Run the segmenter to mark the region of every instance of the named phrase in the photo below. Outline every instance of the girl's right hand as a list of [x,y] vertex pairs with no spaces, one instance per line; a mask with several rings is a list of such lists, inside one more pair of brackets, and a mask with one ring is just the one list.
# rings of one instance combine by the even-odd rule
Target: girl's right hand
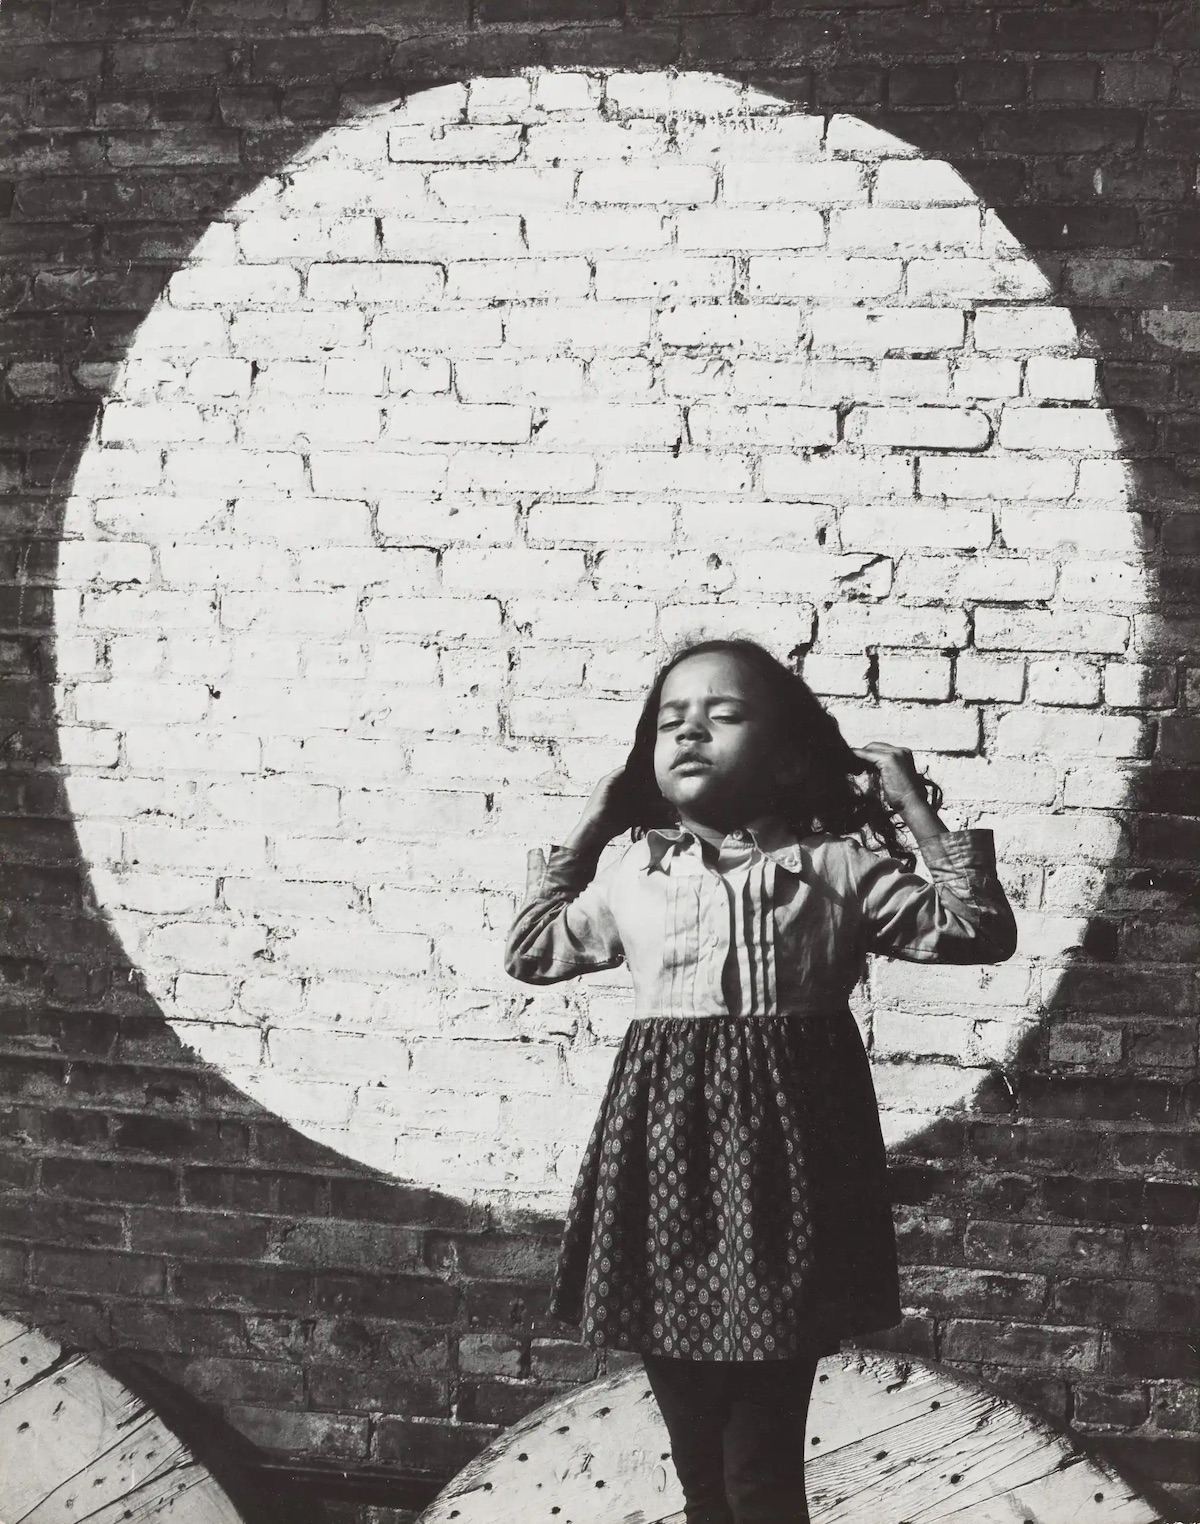
[[614,837],[628,829],[635,823],[627,796],[624,765],[604,775],[595,786],[585,805],[579,821],[563,845],[574,850],[603,847]]

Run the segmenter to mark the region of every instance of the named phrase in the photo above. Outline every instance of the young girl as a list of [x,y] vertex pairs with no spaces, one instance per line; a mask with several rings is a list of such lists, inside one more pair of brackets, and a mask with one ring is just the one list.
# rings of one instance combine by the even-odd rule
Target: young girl
[[[506,970],[525,983],[546,984],[627,962],[636,1004],[575,1184],[550,1305],[556,1316],[581,1323],[587,1344],[639,1351],[667,1428],[691,1524],[794,1524],[808,1519],[803,1482],[803,1430],[816,1363],[843,1339],[896,1325],[901,1315],[884,1151],[870,1069],[848,999],[871,952],[922,962],[991,963],[1009,958],[1016,944],[1013,916],[997,877],[990,831],[948,831],[930,803],[909,751],[878,742],[854,752],[805,683],[754,641],[708,640],[682,649],[656,675],[626,765],[601,780],[565,843],[531,855],[529,891],[507,937]],[[900,844],[893,811],[917,840],[932,882],[912,872],[916,858]],[[597,877],[597,858],[608,840],[628,828],[632,844]]]

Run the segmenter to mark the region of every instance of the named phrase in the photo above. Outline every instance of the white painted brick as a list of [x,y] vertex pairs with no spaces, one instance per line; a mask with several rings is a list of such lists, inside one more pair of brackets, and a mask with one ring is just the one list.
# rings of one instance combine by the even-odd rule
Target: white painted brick
[[467,116],[469,121],[485,121],[512,122],[521,119],[529,108],[533,82],[527,77],[506,78],[475,78],[469,81],[468,92]]
[[511,749],[492,742],[466,740],[458,742],[428,741],[418,743],[412,747],[412,774],[419,780],[453,780],[478,783],[488,788],[497,787],[513,781],[532,783],[552,772],[552,761],[549,754],[526,745]]
[[692,442],[702,448],[718,448],[750,443],[797,448],[831,445],[837,441],[837,412],[829,408],[783,406],[735,408],[713,405],[698,405],[689,409],[688,426]]
[[672,78],[663,72],[610,74],[602,82],[607,105],[624,115],[641,115],[656,116],[670,110],[673,103]]
[[866,659],[861,656],[837,656],[812,653],[805,657],[802,669],[803,678],[818,695],[836,697],[865,697],[868,692],[868,671]]
[[918,354],[961,348],[964,341],[965,321],[963,312],[952,309],[837,309],[829,308],[812,313],[812,332],[814,347],[848,355],[883,356],[894,350],[914,351]]
[[414,493],[380,496],[376,519],[380,542],[390,545],[447,545],[455,542],[478,541],[498,545],[512,543],[515,527],[515,514],[511,503],[483,502],[468,498],[447,501]]
[[659,333],[664,344],[679,347],[722,346],[748,347],[777,352],[794,350],[798,344],[801,330],[801,316],[793,307],[767,305],[732,305],[716,304],[695,307],[679,306],[664,312],[659,319]]
[[585,389],[584,362],[580,359],[536,358],[520,359],[503,358],[455,361],[454,374],[457,393],[464,402],[491,402],[525,400],[543,402],[551,399],[580,397]]
[[999,434],[1001,448],[1018,450],[1065,451],[1092,453],[1120,451],[1124,445],[1109,413],[1102,409],[1067,407],[1022,407],[1009,405],[1004,408]]
[[1091,809],[1062,815],[1003,816],[987,820],[987,825],[995,831],[998,854],[1003,857],[1027,855],[1039,858],[1089,859],[1110,862],[1122,846],[1123,831],[1119,820]]
[[916,705],[897,703],[883,703],[876,705],[856,705],[845,701],[829,705],[850,745],[859,747],[881,739],[920,752],[943,753],[974,753],[979,745],[979,718],[977,709],[947,704]]
[[1133,791],[1136,784],[1145,778],[1144,768],[1124,763],[1109,763],[1091,766],[1084,764],[1069,768],[1064,781],[1063,802],[1066,809],[1085,808],[1095,809],[1106,808],[1120,809],[1128,807],[1134,795]]
[[388,351],[429,350],[451,352],[455,355],[492,351],[501,344],[504,336],[500,311],[447,310],[443,311],[382,312],[376,315],[371,326],[371,344],[374,349]]
[[304,292],[309,301],[320,303],[357,303],[370,305],[407,306],[435,303],[442,297],[444,279],[440,265],[396,262],[364,264],[314,264],[309,268]]
[[[1139,553],[1145,546],[1146,527],[1140,516],[1124,511],[1069,508],[1061,509],[1030,507],[1015,501],[1002,509],[1001,520],[1005,542],[1013,549],[1040,550],[1056,550],[1068,556],[1126,555]],[[1050,463],[1041,462],[1038,469]]]
[[[385,390],[385,366],[382,357],[369,353],[357,353],[348,358],[331,358],[324,367],[323,380],[323,390],[329,394],[347,394],[359,397],[380,397]],[[447,363],[446,368],[447,382],[449,369]]]
[[947,257],[911,260],[907,267],[906,287],[910,300],[942,303],[948,300],[958,300],[968,305],[988,301],[1033,301],[1045,299],[1053,294],[1053,287],[1037,266],[1026,259],[1002,261],[987,258]]
[[[824,125],[820,116],[805,114],[749,114],[738,111],[737,115],[725,120],[678,123],[676,135],[678,151],[683,159],[710,162],[781,163],[790,168],[798,167],[797,160],[817,160],[821,150]],[[789,199],[782,190],[778,199]]]
[[514,160],[520,152],[520,127],[515,124],[483,125],[454,123],[438,128],[427,129],[421,126],[394,127],[388,133],[388,157],[393,163],[502,163]]
[[525,235],[530,253],[539,255],[576,253],[587,254],[608,250],[630,253],[656,250],[666,247],[670,241],[669,227],[661,211],[653,207],[640,208],[590,207],[584,206],[561,212],[545,210],[532,212],[525,220]]
[[532,125],[526,132],[525,155],[530,162],[566,161],[582,165],[615,160],[625,161],[664,157],[670,146],[665,124],[652,120],[621,121],[600,119],[583,122],[561,122]]
[[771,204],[795,203],[826,207],[866,202],[867,196],[866,180],[863,168],[858,163],[815,160],[803,163],[771,162],[726,163],[722,176],[721,199],[726,202]]
[[362,342],[365,327],[363,314],[355,308],[345,306],[330,311],[250,312],[235,311],[231,321],[230,342],[235,352],[258,362],[279,358],[323,359],[328,351],[352,347]]
[[217,871],[260,871],[265,865],[265,837],[258,831],[231,828],[203,830],[177,825],[135,823],[129,833],[130,861],[143,868],[188,869],[213,869]]
[[1045,755],[1056,759],[1064,755],[1118,757],[1142,756],[1146,741],[1146,727],[1138,717],[1028,709],[1020,708],[1001,715],[997,729],[995,749],[999,755]]
[[591,281],[589,262],[582,258],[543,259],[531,257],[522,260],[480,259],[448,264],[446,298],[452,301],[520,301],[545,298],[577,300],[587,296]]
[[[154,571],[152,552],[149,545],[118,542],[64,540],[59,545],[55,580],[58,587],[81,586],[94,583],[150,582]],[[63,647],[59,641],[56,651],[58,670],[62,673]]]
[[905,407],[860,407],[851,410],[846,422],[846,438],[860,445],[924,449],[977,450],[985,448],[990,440],[991,428],[987,415],[977,409],[933,406]]
[[[1026,763],[1007,756],[1001,761],[979,757],[948,759],[938,764],[937,778],[949,798],[962,802],[1014,803],[1028,805],[1051,805],[1057,796],[1058,770],[1050,763]],[[960,669],[966,657],[959,657]]]
[[750,484],[751,464],[744,455],[715,453],[693,450],[679,453],[636,451],[616,453],[601,461],[601,484],[605,490],[616,492],[648,492],[721,493],[746,491]]
[[249,360],[215,357],[198,359],[188,370],[186,388],[189,396],[201,402],[234,397],[244,399],[249,395],[251,387],[251,366]]
[[899,291],[904,271],[903,261],[893,259],[781,254],[777,255],[753,255],[749,261],[749,290],[754,297],[802,299],[813,302],[875,301],[893,296]]
[[1025,377],[1025,389],[1029,396],[1041,400],[1053,400],[1091,402],[1096,392],[1096,362],[1091,359],[1036,356],[1027,361]]
[[1129,635],[1129,621],[1124,617],[1108,614],[1062,610],[1017,610],[979,607],[975,616],[975,640],[978,647],[985,650],[1046,651],[1118,653],[1125,649]]
[[1065,499],[1072,495],[1076,482],[1075,464],[1068,460],[1032,460],[989,454],[985,457],[970,459],[937,456],[921,459],[919,469],[922,496],[968,499]]
[[830,219],[829,242],[831,248],[859,253],[864,252],[915,254],[951,249],[969,251],[980,248],[981,222],[979,210],[975,206],[943,208],[882,208],[876,207],[851,207],[835,210]]
[[1064,601],[1094,605],[1098,603],[1139,603],[1147,601],[1150,593],[1146,568],[1142,565],[1109,559],[1101,561],[1072,560],[1063,566],[1059,587],[1060,595]]
[[947,163],[926,159],[893,159],[882,161],[876,170],[872,198],[876,205],[927,207],[931,206],[976,205],[976,193],[957,170]]
[[200,353],[223,354],[229,351],[229,329],[225,315],[215,310],[181,310],[160,303],[152,309],[138,329],[138,351],[143,356],[154,354],[176,355],[186,362]]
[[255,365],[252,391],[255,401],[262,401],[268,398],[294,397],[311,398],[322,392],[326,365],[323,359],[271,360]]
[[574,169],[555,169],[512,164],[493,167],[467,167],[435,171],[429,178],[429,192],[442,206],[459,209],[477,208],[509,214],[515,205],[532,210],[539,208],[562,208],[573,199],[576,175]]
[[698,205],[713,202],[716,186],[716,178],[713,170],[703,165],[629,162],[584,169],[579,176],[577,195],[581,202],[610,202],[630,205],[643,204]]
[[129,766],[136,773],[156,773],[166,771],[215,773],[219,772],[252,773],[258,771],[260,760],[260,745],[254,736],[202,728],[138,726],[126,739],[125,746]]
[[387,410],[383,436],[389,442],[412,443],[522,443],[529,440],[531,421],[530,408],[500,404],[466,405],[447,400],[408,400],[391,403]]
[[601,300],[625,300],[651,296],[668,296],[678,298],[729,298],[734,282],[734,264],[731,258],[708,258],[671,254],[652,257],[598,259],[595,268],[596,295]]
[[391,453],[375,451],[315,452],[309,457],[313,490],[322,495],[376,498],[386,493],[434,491],[441,487],[445,481],[449,456],[444,453]]
[[967,618],[963,611],[938,607],[906,607],[890,603],[874,604],[848,603],[834,606],[822,614],[820,622],[821,648],[826,651],[856,652],[871,646],[961,648],[967,644],[968,634]]
[[481,258],[521,257],[526,252],[521,232],[521,219],[514,215],[460,219],[418,220],[405,217],[381,218],[383,254],[386,258],[396,260],[423,260],[440,262]]
[[400,598],[373,594],[363,602],[363,620],[367,633],[373,635],[402,634],[437,637],[444,639],[479,639],[495,633],[500,627],[500,604],[494,599],[439,597]]
[[1109,662],[1104,668],[1104,698],[1108,705],[1124,708],[1171,708],[1176,703],[1178,695],[1178,679],[1174,668],[1133,662]]
[[906,500],[913,496],[913,470],[911,461],[900,457],[811,456],[778,454],[764,457],[761,482],[768,497],[797,499],[803,501],[853,501],[865,498],[878,497]]
[[631,592],[654,595],[661,602],[699,594],[722,594],[732,587],[734,579],[731,569],[726,565],[713,566],[711,557],[706,557],[696,550],[676,550],[644,549],[637,551],[614,548],[600,553],[593,571],[592,580],[600,596],[627,595]]
[[1036,704],[1091,707],[1099,703],[1101,695],[1100,670],[1094,665],[1065,658],[1033,660],[1029,665],[1029,699]]
[[798,249],[824,245],[825,239],[825,224],[820,212],[810,207],[784,205],[760,209],[718,206],[679,213],[677,224],[677,241],[680,248],[698,250]]
[[292,546],[323,545],[344,545],[366,546],[371,544],[370,515],[364,502],[348,498],[295,497],[286,499],[241,498],[235,505],[234,522],[237,533],[250,539]]
[[831,531],[835,514],[830,507],[818,504],[782,502],[762,502],[750,500],[732,503],[714,502],[690,502],[682,504],[678,511],[682,538],[685,543],[727,542],[731,518],[736,515],[739,543],[747,545],[769,543],[787,546],[817,546]]
[[167,288],[168,299],[173,306],[180,308],[226,305],[240,308],[287,305],[296,301],[300,293],[300,277],[296,271],[287,267],[253,268],[242,266],[198,266],[183,268],[170,277]]
[[286,218],[255,217],[240,224],[237,230],[238,249],[243,260],[251,263],[283,261],[290,259],[328,259],[369,260],[375,257],[375,219],[363,216],[340,218],[313,216],[298,216]]
[[658,665],[654,653],[642,651],[597,651],[587,657],[585,679],[588,688],[595,692],[623,693],[643,700],[653,680]]
[[738,589],[741,594],[760,591],[771,593],[794,591],[811,600],[819,601],[835,597],[852,588],[861,596],[885,596],[890,589],[891,564],[873,555],[840,555],[819,551],[796,551],[776,547],[767,551],[739,551],[734,558]]
[[656,613],[654,602],[642,601],[589,599],[586,603],[586,613],[581,619],[578,600],[572,604],[555,600],[518,598],[508,602],[509,618],[514,627],[528,638],[540,641],[564,641],[589,645],[593,642],[619,646],[630,643],[641,643],[654,637]]
[[640,700],[576,697],[557,699],[544,696],[511,699],[509,707],[511,733],[517,737],[544,739],[570,737],[603,740],[626,734],[632,737],[641,708]]
[[1023,356],[1030,351],[1064,349],[1073,350],[1078,342],[1077,333],[1070,311],[1060,307],[1039,307],[1024,309],[1002,308],[982,310],[977,313],[974,322],[974,343],[979,352],[1016,353]]
[[537,73],[533,87],[533,99],[537,109],[550,113],[591,111],[598,105],[601,89],[601,81],[585,73],[562,70],[548,70]]
[[886,653],[879,657],[878,692],[882,699],[908,699],[932,701],[946,701],[951,696],[951,664],[948,658],[940,656],[917,656]]
[[81,624],[96,629],[144,634],[148,630],[184,629],[193,631],[216,624],[216,600],[211,592],[182,592],[134,588],[121,588],[112,590],[88,593],[83,596]]
[[879,391],[882,396],[910,399],[914,401],[937,402],[947,399],[949,392],[949,363],[944,359],[911,360],[899,359],[883,359],[878,366]]
[[986,399],[1015,397],[1020,393],[1021,369],[1019,360],[990,359],[965,357],[956,362],[953,373],[953,387],[955,395],[960,397]]
[[1055,590],[1058,568],[1054,562],[996,555],[982,557],[910,556],[903,558],[896,589],[912,599],[994,603],[1039,601],[1051,597]]
[[504,333],[506,343],[517,347],[572,352],[612,349],[636,351],[650,340],[651,311],[648,307],[631,304],[602,304],[597,302],[568,307],[557,304],[550,308],[516,308],[505,314]]
[[75,495],[80,498],[126,497],[131,494],[158,492],[162,477],[162,451],[155,448],[123,447],[119,450],[94,447],[84,454],[76,471],[73,486]]
[[[536,434],[537,445],[550,448],[576,448],[589,446],[597,450],[630,448],[671,449],[680,441],[683,433],[682,415],[677,407],[658,404],[642,405],[624,405],[617,403],[556,403],[547,408]],[[693,437],[697,443],[705,442],[697,438],[693,428]]]
[[476,590],[489,591],[507,590],[526,593],[569,592],[578,586],[585,572],[584,557],[580,552],[566,550],[540,551],[522,547],[478,549],[471,547],[452,547],[444,553],[442,564],[443,582],[448,591]]
[[230,630],[247,629],[254,625],[259,631],[338,634],[348,631],[354,622],[356,594],[351,588],[331,591],[313,591],[303,592],[277,591],[233,592],[224,596],[221,603],[221,624]]
[[132,402],[112,401],[104,405],[101,423],[101,439],[104,444],[122,444],[171,443],[207,441],[217,445],[233,442],[233,421],[229,416],[182,402]]
[[340,400],[324,397],[310,400],[295,398],[261,401],[253,399],[240,418],[240,438],[244,444],[291,445],[299,449],[308,444],[323,446],[372,442],[379,437],[381,413],[379,408],[360,398]]
[[575,493],[588,491],[595,483],[596,463],[590,455],[577,453],[506,450],[460,449],[451,459],[448,484],[452,490],[480,489],[489,491],[522,493],[559,492]]

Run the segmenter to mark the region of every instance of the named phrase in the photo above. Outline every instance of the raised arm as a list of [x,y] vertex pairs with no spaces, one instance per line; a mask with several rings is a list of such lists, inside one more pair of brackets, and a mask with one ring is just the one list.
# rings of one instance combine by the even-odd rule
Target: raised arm
[[512,977],[530,984],[549,984],[593,970],[613,967],[623,961],[623,951],[606,892],[614,864],[596,878],[597,861],[606,843],[630,823],[623,785],[623,768],[602,777],[586,803],[579,821],[562,845],[552,847],[548,861],[538,848],[528,856],[526,896],[507,935],[504,967]]
[[993,833],[989,830],[950,831],[929,804],[910,751],[876,742],[857,753],[878,767],[887,803],[901,815],[916,839],[930,877],[928,881],[893,859],[869,855],[857,881],[869,950],[912,961],[982,964],[1006,961],[1016,951],[1017,933],[1012,909],[997,876]]

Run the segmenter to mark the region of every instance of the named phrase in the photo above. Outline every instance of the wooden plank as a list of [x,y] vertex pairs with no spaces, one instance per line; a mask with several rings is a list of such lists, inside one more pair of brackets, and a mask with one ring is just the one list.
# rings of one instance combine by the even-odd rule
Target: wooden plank
[[0,1521],[20,1520],[22,1524],[62,1524],[63,1519],[96,1524],[141,1524],[170,1518],[176,1524],[239,1524],[239,1516],[225,1493],[173,1432],[139,1399],[103,1369],[77,1353],[66,1358],[55,1341],[4,1319],[0,1334]]
[[[850,1352],[822,1361],[807,1429],[808,1487],[814,1524],[859,1524],[870,1518],[893,1524],[1164,1524],[1157,1512],[1108,1469],[1082,1455],[1048,1425],[991,1392],[925,1362],[866,1352]],[[421,1515],[419,1524],[679,1524],[682,1502],[660,1416],[641,1370],[633,1369],[577,1391],[529,1415],[465,1468]]]

